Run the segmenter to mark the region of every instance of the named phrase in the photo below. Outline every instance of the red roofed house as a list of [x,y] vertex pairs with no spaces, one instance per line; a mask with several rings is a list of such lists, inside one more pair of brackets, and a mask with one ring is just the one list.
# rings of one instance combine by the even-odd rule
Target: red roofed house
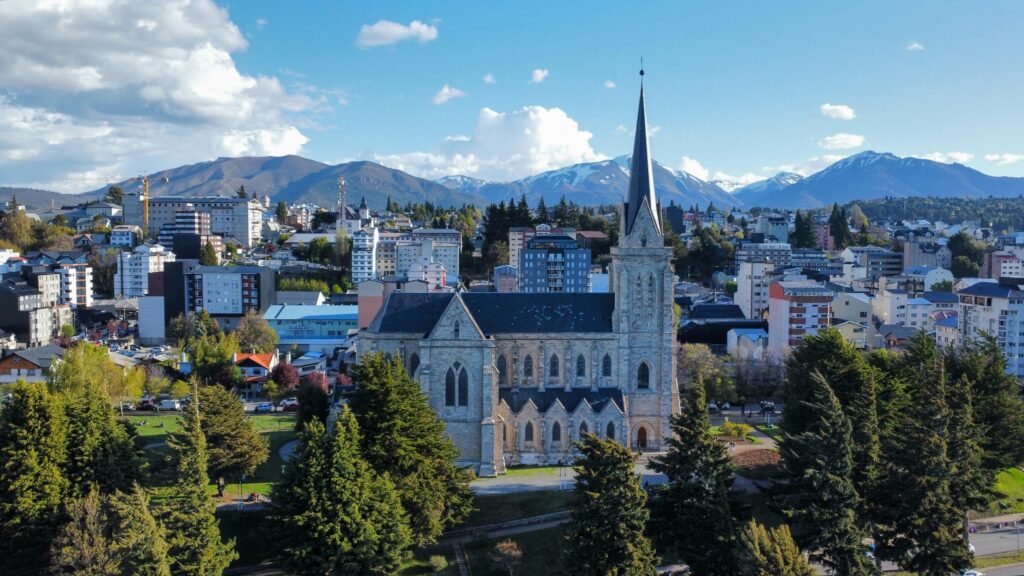
[[262,391],[263,385],[269,380],[271,371],[278,363],[278,352],[264,354],[245,354],[237,353],[232,356],[233,363],[241,370],[245,385],[241,392],[247,397],[257,395]]

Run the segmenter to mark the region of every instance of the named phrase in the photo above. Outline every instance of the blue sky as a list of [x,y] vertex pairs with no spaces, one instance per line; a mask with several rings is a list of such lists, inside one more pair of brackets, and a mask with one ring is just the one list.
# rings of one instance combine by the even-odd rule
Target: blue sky
[[[644,56],[653,152],[658,161],[705,178],[747,182],[786,168],[808,174],[843,156],[869,149],[964,163],[989,174],[1024,176],[1024,79],[1022,73],[1024,2],[515,2],[246,2],[170,1],[153,7],[126,0],[104,0],[55,12],[26,1],[0,3],[0,52],[14,57],[0,60],[0,182],[72,189],[92,178],[146,172],[223,155],[296,153],[329,163],[363,157],[429,177],[459,172],[487,179],[510,179],[571,163],[629,153],[637,97],[639,57]],[[94,44],[117,33],[113,46]]]

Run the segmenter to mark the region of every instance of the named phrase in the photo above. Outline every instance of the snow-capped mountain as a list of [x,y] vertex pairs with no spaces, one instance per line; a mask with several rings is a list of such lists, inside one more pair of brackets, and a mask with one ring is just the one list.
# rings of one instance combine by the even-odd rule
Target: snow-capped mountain
[[990,176],[958,163],[949,164],[911,157],[900,157],[893,154],[867,151],[843,159],[812,175],[773,193],[750,195],[741,199],[750,206],[797,208],[818,208],[836,203],[842,204],[857,200],[868,200],[886,197],[1009,197],[1024,194],[1024,178]]
[[450,175],[435,180],[435,182],[453,190],[457,190],[461,192],[475,194],[480,188],[488,183],[488,181],[464,175]]
[[[549,205],[560,200],[562,196],[579,204],[587,205],[620,203],[627,194],[631,156],[621,156],[597,162],[577,164],[531,176],[509,183],[493,183],[482,186],[479,191],[487,200],[495,202],[512,198],[518,199],[524,193],[532,206],[542,197]],[[685,172],[671,169],[657,162],[653,162],[655,188],[660,202],[665,206],[672,202],[687,207],[694,205],[705,207],[710,203],[723,207],[738,205],[738,201],[716,185],[699,179]]]
[[732,191],[733,195],[741,201],[744,205],[757,206],[764,205],[765,199],[769,199],[774,195],[778,194],[782,190],[801,181],[804,178],[798,174],[787,172],[780,172],[771,177],[745,186],[739,187]]

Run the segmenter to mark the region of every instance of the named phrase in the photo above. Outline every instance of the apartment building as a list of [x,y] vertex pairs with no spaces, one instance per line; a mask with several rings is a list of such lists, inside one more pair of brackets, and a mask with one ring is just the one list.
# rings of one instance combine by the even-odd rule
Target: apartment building
[[114,277],[114,295],[129,298],[136,298],[148,295],[149,291],[149,273],[163,272],[165,263],[175,261],[175,253],[166,250],[161,244],[144,244],[137,247],[131,252],[123,252],[118,255],[117,270]]
[[1005,278],[995,282],[991,281],[977,282],[958,291],[959,302],[958,321],[958,333],[961,341],[975,340],[985,334],[995,337],[1006,358],[1007,364],[1006,372],[1019,377],[1024,377],[1024,304],[1024,292],[1021,285],[1022,279]]
[[782,357],[793,347],[798,345],[805,335],[816,334],[822,329],[830,326],[832,314],[830,304],[835,295],[834,291],[811,281],[799,280],[776,282],[769,287],[769,352],[777,357]]
[[746,262],[739,262],[737,278],[737,291],[734,297],[734,301],[740,308],[747,319],[759,319],[769,306],[769,288],[774,279],[775,264],[770,262]]
[[790,265],[792,252],[790,243],[759,243],[743,242],[736,252],[735,258],[738,263],[745,262],[770,262],[779,267],[786,267]]
[[[259,200],[246,198],[213,196],[205,197],[156,196],[150,198],[149,223],[148,235],[155,236],[165,225],[175,222],[178,212],[190,210],[209,214],[211,233],[235,240],[246,247],[252,247],[259,243],[263,219],[263,208]],[[142,199],[138,192],[124,195],[124,223],[144,226]]]
[[352,264],[352,280],[354,284],[377,277],[376,256],[376,251],[379,241],[379,230],[375,227],[368,227],[353,233],[351,256]]
[[548,224],[539,224],[535,228],[519,227],[510,228],[508,241],[509,257],[509,265],[518,266],[520,261],[520,251],[526,247],[527,242],[537,236],[552,235],[556,235],[575,236],[577,230],[573,227],[554,227]]
[[585,293],[591,291],[591,276],[590,271],[591,253],[589,249],[579,248],[574,236],[558,235],[542,235],[530,239],[520,253],[518,288],[520,292],[533,293],[567,292],[576,293]]
[[[164,320],[167,324],[178,315],[206,311],[226,330],[234,329],[242,316],[249,312],[262,313],[275,302],[276,292],[274,272],[268,268],[253,266],[199,266],[194,261],[165,261],[163,277]],[[140,309],[140,326],[142,321]]]

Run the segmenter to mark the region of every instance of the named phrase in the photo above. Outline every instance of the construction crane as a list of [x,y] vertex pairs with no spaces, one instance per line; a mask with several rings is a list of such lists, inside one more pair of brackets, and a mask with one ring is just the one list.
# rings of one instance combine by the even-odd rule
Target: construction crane
[[[113,176],[104,178],[69,178],[75,181],[84,181],[101,182],[112,185],[123,182],[130,182],[134,181],[141,182],[143,205],[143,238],[147,238],[149,229],[150,176],[126,177]],[[162,183],[169,183],[169,177],[163,176],[158,179]]]

